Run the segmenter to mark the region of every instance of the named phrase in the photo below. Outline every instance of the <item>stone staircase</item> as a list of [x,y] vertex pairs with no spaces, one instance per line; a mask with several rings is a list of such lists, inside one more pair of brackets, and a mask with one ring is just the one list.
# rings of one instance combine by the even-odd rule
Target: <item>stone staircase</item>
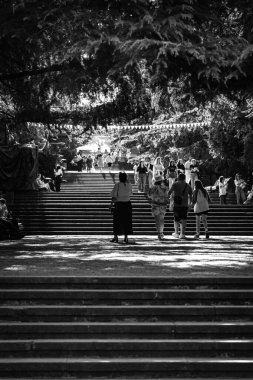
[[[62,185],[62,189],[60,193],[31,192],[15,193],[13,203],[10,207],[24,224],[26,233],[30,235],[62,235],[66,234],[83,235],[107,235],[112,233],[112,217],[109,211],[110,193],[114,184],[118,179],[118,173],[86,173],[66,172],[65,181]],[[229,205],[223,206],[219,205],[219,200],[217,192],[210,193],[212,201],[209,218],[209,228],[211,235],[253,235],[253,208],[248,206],[236,206],[234,194],[230,194],[228,198]],[[134,194],[132,198],[133,210],[133,226],[135,235],[156,235],[154,219],[151,214],[151,209],[145,195],[137,193],[137,186],[133,185]],[[173,214],[167,211],[165,233],[169,235],[173,232]],[[187,232],[191,235],[195,233],[195,215],[190,211]],[[133,174],[129,174],[130,179],[133,184]]]
[[55,277],[0,277],[0,379],[52,379],[175,379],[253,379],[253,277],[198,277]]

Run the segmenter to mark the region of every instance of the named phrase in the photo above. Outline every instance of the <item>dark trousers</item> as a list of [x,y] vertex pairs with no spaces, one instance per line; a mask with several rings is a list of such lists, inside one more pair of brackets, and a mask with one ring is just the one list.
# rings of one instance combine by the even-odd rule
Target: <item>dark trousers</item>
[[223,195],[221,195],[220,198],[220,204],[226,204],[227,202],[226,203],[227,194]]
[[83,160],[79,160],[77,163],[77,168],[78,172],[81,172],[83,168]]
[[56,192],[60,192],[61,180],[62,182],[61,176],[56,176],[55,179],[55,188]]

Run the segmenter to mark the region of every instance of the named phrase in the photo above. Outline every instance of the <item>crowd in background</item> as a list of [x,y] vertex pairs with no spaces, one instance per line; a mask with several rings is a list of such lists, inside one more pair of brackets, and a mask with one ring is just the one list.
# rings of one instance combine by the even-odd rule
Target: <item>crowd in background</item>
[[[138,159],[130,159],[134,173],[134,181],[138,186],[138,193],[146,193],[154,184],[156,176],[162,176],[165,185],[170,189],[180,173],[185,174],[185,180],[194,190],[195,181],[201,179],[201,175],[199,165],[196,159],[189,157],[186,161],[179,159],[176,161],[168,156],[152,158],[148,157]],[[206,187],[210,191],[218,189],[220,204],[228,204],[228,192],[235,192],[237,204],[253,204],[253,174],[250,170],[245,180],[240,173],[236,173],[234,178],[227,178],[221,175],[214,184]],[[78,172],[102,172],[105,168],[110,173],[116,160],[117,151],[111,153],[107,152],[103,153],[99,150],[96,155],[83,155],[82,152],[78,151],[72,162],[77,168]],[[52,191],[59,192],[63,178],[64,171],[62,166],[58,164],[55,169],[53,178],[46,177],[41,174],[38,175],[34,185],[35,190],[42,191]]]
[[111,173],[112,166],[116,159],[115,154],[108,152],[103,153],[100,151],[97,152],[97,154],[91,154],[87,155],[83,154],[79,150],[72,161],[72,164],[76,166],[77,167],[77,171],[80,172],[84,171],[89,173],[90,172],[94,172],[97,170],[102,173],[103,168],[109,169],[107,170]]
[[[185,162],[181,159],[175,161],[167,156],[163,160],[160,156],[153,160],[148,157],[135,161],[133,167],[135,184],[138,184],[138,193],[146,192],[147,188],[151,188],[154,183],[156,176],[162,176],[165,185],[170,189],[180,173],[184,173],[186,183],[190,184],[191,188],[194,189],[195,181],[201,179],[201,174],[197,160],[189,157]],[[237,204],[253,204],[253,172],[249,171],[245,181],[240,173],[235,174],[234,180],[232,177],[226,178],[224,176],[220,176],[213,186],[207,186],[207,190],[214,190],[218,189],[219,192],[220,204],[226,204],[229,190],[235,192]]]
[[153,184],[156,176],[162,176],[167,187],[171,188],[176,179],[180,173],[184,173],[186,177],[186,182],[190,184],[193,190],[195,180],[198,179],[200,174],[199,169],[197,162],[194,158],[189,158],[185,163],[181,158],[177,162],[167,156],[163,159],[160,157],[158,157],[153,160],[148,157],[135,162],[133,167],[135,179],[135,183],[137,183],[139,192],[145,192],[146,182],[148,182],[149,189]]

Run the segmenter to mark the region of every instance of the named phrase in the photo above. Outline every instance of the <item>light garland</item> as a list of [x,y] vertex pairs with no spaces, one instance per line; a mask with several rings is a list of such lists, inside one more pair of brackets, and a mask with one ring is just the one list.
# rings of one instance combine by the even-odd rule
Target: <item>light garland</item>
[[112,131],[115,130],[131,130],[135,129],[140,130],[167,130],[171,131],[177,129],[184,128],[188,127],[187,128],[191,129],[192,128],[208,126],[211,123],[207,122],[201,122],[197,123],[184,123],[180,124],[176,123],[166,124],[155,124],[135,125],[109,125],[108,124],[107,129]]

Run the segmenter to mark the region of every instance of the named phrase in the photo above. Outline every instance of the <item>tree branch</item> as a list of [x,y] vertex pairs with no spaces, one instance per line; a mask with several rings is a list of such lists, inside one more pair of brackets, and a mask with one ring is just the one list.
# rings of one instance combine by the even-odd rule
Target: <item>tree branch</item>
[[62,71],[64,66],[62,65],[54,65],[52,66],[39,69],[30,70],[14,73],[2,75],[0,75],[0,81],[16,79],[29,76],[34,76],[39,75],[50,72]]

